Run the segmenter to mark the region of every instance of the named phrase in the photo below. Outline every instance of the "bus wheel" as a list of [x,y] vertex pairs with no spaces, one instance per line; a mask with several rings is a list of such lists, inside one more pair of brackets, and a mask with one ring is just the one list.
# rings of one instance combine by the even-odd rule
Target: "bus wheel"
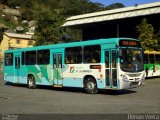
[[84,81],[84,87],[85,91],[89,94],[96,94],[98,91],[96,81],[93,79],[95,78],[89,77]]
[[36,89],[35,79],[33,75],[29,75],[27,79],[28,88],[34,89],[35,87]]

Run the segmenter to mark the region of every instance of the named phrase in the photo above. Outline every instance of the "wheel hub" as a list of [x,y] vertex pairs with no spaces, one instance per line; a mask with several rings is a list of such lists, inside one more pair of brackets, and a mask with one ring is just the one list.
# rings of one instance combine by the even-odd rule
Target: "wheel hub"
[[87,86],[90,90],[93,90],[95,88],[95,84],[93,82],[89,82],[88,81]]
[[35,85],[34,84],[32,79],[29,79],[29,85],[31,86]]

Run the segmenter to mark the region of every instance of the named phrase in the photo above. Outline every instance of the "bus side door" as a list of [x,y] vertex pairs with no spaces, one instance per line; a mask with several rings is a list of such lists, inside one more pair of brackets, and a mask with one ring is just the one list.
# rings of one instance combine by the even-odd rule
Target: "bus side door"
[[20,61],[20,56],[19,55],[15,55],[14,58],[14,73],[15,83],[19,83],[20,71],[20,66],[21,68]]
[[52,62],[53,66],[53,78],[54,82],[53,83],[54,85],[58,85],[62,86],[63,84],[62,78],[63,80],[62,75],[62,60],[63,56],[62,52],[57,52],[59,51],[55,52],[52,52],[52,56],[53,64]]
[[116,55],[117,57],[116,52],[117,54],[116,49],[108,49],[110,50],[106,50],[104,51],[105,61],[105,73],[106,83],[106,87],[111,88],[117,88],[117,59]]

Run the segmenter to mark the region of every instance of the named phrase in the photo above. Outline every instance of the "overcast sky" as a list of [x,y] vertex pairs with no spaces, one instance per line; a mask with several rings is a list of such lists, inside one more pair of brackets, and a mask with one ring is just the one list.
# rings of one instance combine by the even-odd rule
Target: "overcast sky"
[[100,3],[106,6],[112,4],[113,3],[117,3],[117,2],[121,3],[126,6],[134,6],[136,4],[143,4],[156,2],[160,2],[160,0],[91,0],[89,1],[96,2]]

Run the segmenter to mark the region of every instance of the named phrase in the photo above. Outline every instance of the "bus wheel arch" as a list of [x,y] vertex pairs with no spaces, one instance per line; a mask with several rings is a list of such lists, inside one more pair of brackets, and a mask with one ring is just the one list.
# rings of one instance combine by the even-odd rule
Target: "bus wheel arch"
[[86,75],[83,80],[84,90],[85,88],[86,93],[91,94],[96,94],[98,91],[96,79],[91,75]]
[[36,88],[36,83],[35,78],[33,74],[28,74],[27,78],[27,82],[28,88],[32,89]]

